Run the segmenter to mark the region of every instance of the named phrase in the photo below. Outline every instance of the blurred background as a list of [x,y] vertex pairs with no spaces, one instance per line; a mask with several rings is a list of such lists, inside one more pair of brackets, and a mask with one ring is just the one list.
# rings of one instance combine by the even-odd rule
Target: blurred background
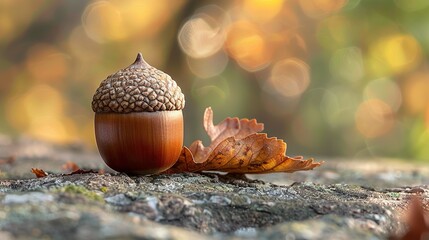
[[181,87],[186,97],[185,118],[186,146],[196,139],[208,140],[201,125],[204,108],[211,105],[214,110],[216,123],[229,116],[255,118],[264,123],[267,135],[284,139],[288,144],[288,155],[363,157],[389,157],[409,159],[429,159],[429,70],[428,66],[429,42],[429,0],[386,0],[372,1],[350,0],[246,0],[240,1],[132,0],[128,1],[118,0],[106,1],[0,0],[0,133],[18,137],[23,135],[60,144],[82,143],[95,150],[91,99],[99,83],[109,75],[131,64],[135,59],[137,52],[141,52],[148,63],[171,75]]

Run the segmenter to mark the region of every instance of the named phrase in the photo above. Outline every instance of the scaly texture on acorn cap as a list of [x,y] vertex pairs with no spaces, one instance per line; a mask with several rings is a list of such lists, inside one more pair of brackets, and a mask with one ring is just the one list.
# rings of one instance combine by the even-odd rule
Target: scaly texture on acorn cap
[[93,98],[92,105],[93,111],[97,113],[119,113],[142,112],[169,111],[184,109],[185,100],[180,88],[174,80],[167,74],[147,64],[140,53],[138,53],[136,60],[133,64],[126,68],[118,71],[118,72],[107,77],[107,79],[103,80],[97,90]]

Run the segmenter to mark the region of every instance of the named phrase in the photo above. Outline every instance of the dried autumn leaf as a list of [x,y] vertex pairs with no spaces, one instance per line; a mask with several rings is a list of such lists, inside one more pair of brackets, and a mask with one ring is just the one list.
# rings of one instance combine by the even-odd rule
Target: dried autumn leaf
[[241,139],[246,137],[251,134],[259,132],[264,129],[264,125],[261,123],[257,123],[256,119],[251,120],[247,119],[229,118],[229,117],[224,120],[216,126],[213,123],[213,112],[210,107],[205,110],[203,124],[206,131],[211,140],[211,146],[217,146],[221,142],[226,139],[230,137],[234,137],[236,139]]
[[228,118],[217,125],[213,125],[213,112],[211,108],[207,108],[204,115],[204,127],[209,136],[212,141],[209,147],[205,147],[199,140],[192,143],[189,148],[184,147],[177,163],[166,172],[170,173],[206,171],[219,171],[233,173],[260,173],[283,172],[292,172],[302,170],[309,170],[321,165],[323,163],[315,162],[311,159],[305,160],[301,157],[292,158],[285,155],[286,149],[286,143],[279,139],[275,138],[268,138],[266,134],[260,133],[256,133],[263,130],[263,124],[257,123],[255,119],[251,120],[234,118]]
[[407,220],[408,230],[403,236],[399,237],[390,237],[391,240],[407,240],[422,239],[426,239],[429,235],[429,222],[426,221],[428,215],[427,211],[423,208],[423,204],[421,199],[415,196],[410,199]]
[[36,176],[38,178],[46,177],[48,175],[44,170],[36,168],[32,168],[31,170]]

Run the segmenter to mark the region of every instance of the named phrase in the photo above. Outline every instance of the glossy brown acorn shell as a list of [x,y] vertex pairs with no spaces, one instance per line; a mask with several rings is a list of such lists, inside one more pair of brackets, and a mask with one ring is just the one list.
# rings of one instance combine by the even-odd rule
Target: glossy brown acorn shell
[[183,143],[183,117],[181,109],[176,111],[136,112],[124,114],[112,113],[95,113],[95,131],[97,146],[102,157],[108,166],[117,171],[133,174],[150,174],[163,172],[173,166],[177,160],[182,149]]

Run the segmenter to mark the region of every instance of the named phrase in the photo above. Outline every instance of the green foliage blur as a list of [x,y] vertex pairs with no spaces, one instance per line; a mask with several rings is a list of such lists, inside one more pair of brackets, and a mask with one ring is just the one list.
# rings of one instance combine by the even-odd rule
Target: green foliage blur
[[202,118],[205,107],[212,106],[216,123],[227,117],[255,118],[264,124],[267,135],[284,139],[288,144],[288,155],[363,157],[390,157],[408,159],[429,159],[429,71],[427,59],[429,48],[429,0],[383,0],[375,1],[353,0],[312,0],[172,1],[164,0],[58,1],[46,0],[24,1],[1,0],[0,6],[0,133],[15,136],[24,136],[61,143],[79,142],[95,148],[91,99],[99,83],[109,75],[131,64],[140,51],[148,63],[171,75],[177,82],[186,96],[185,119],[185,145],[197,139],[208,141],[202,127]]

